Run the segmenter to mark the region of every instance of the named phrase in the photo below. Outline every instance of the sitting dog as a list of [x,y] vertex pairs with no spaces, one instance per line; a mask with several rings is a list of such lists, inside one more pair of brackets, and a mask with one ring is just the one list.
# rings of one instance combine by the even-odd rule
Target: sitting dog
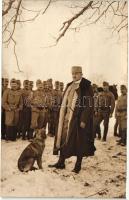
[[39,169],[42,169],[42,157],[43,151],[45,147],[46,132],[44,128],[40,129],[37,129],[35,130],[36,136],[33,140],[24,150],[20,156],[20,158],[18,160],[18,169],[22,172],[29,172],[27,171],[38,169],[34,167],[33,167],[36,160],[37,162],[37,166],[38,164]]

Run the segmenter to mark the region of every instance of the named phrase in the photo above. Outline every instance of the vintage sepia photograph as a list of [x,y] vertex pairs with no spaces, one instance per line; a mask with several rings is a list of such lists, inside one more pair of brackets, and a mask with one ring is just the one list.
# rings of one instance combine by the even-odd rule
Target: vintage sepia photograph
[[127,199],[127,118],[128,68],[128,0],[2,0],[2,58],[1,81],[1,197],[44,197],[62,198]]

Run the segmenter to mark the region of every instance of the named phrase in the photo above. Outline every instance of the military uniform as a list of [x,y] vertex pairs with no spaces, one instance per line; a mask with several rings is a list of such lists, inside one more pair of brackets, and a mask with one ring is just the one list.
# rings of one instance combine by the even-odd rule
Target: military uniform
[[[20,138],[22,130],[22,110],[20,110],[19,113],[19,121],[17,125],[17,138]],[[20,80],[16,80],[17,84],[17,90],[22,93],[21,85],[21,81]]]
[[[5,111],[3,107],[2,108],[1,121],[1,138],[4,139],[5,139],[6,135],[6,131],[5,120]],[[2,78],[2,96],[3,98],[3,94],[6,89],[8,89],[8,84],[9,80],[6,78]]]
[[[94,95],[94,115],[93,119],[95,120],[93,120],[95,124],[96,119],[96,115],[95,114],[97,111],[97,105],[99,93],[98,90],[98,86],[96,84],[92,84],[92,87]],[[96,127],[95,134],[95,138],[96,136],[97,133],[98,135],[98,139],[101,139],[101,132],[100,125],[99,123]]]
[[[110,117],[113,113],[115,105],[115,99],[113,94],[108,90],[107,91],[103,91],[99,93],[97,101],[96,113],[95,114],[96,116],[94,124],[94,134],[96,134],[96,127],[100,125],[100,124],[104,119],[104,128],[103,141],[106,141],[108,131],[109,119]],[[106,82],[104,82],[103,85],[103,87],[109,87],[109,84]]]
[[58,123],[59,113],[61,103],[62,97],[62,93],[59,89],[61,88],[59,88],[60,84],[59,86],[59,81],[56,81],[55,84],[55,89],[53,91],[53,95],[52,99],[53,98],[51,111],[50,114],[50,120],[49,135],[51,136],[55,136],[56,131]]
[[[2,105],[5,110],[5,117],[6,133],[6,139],[9,140],[15,141],[16,140],[17,130],[17,126],[19,119],[19,111],[22,110],[23,104],[22,99],[21,92],[17,90],[17,84],[16,80],[13,79],[11,82],[11,89],[5,90],[4,95],[3,93]],[[14,85],[15,83],[15,89],[14,87],[13,83]]]
[[47,95],[45,91],[43,91],[43,87],[42,83],[40,83],[37,90],[33,92],[33,97],[31,102],[32,110],[32,111],[31,128],[33,129],[38,128],[42,128],[44,127],[45,129],[48,121],[48,117],[49,107],[50,103]]
[[[115,112],[115,116],[118,122],[119,127],[120,131],[120,134],[121,138],[120,143],[124,144],[125,146],[126,142],[127,126],[127,93],[123,94],[121,94],[121,95],[118,99],[116,106]],[[121,88],[122,89],[124,88],[126,91],[127,89],[125,85],[122,85]]]
[[24,140],[26,137],[27,134],[27,139],[32,139],[33,135],[32,132],[33,134],[32,130],[30,133],[31,116],[31,105],[32,91],[30,89],[29,84],[29,80],[25,80],[23,84],[24,88],[22,90],[23,105],[22,116],[22,139]]
[[60,82],[60,90],[63,95],[64,87],[64,83],[62,82]]

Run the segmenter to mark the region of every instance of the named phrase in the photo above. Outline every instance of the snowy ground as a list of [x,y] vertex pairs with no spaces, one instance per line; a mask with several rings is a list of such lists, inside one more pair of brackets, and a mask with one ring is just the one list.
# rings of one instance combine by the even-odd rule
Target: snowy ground
[[2,141],[2,167],[1,188],[2,196],[7,197],[83,197],[104,198],[123,197],[125,196],[126,180],[126,147],[123,147],[116,145],[116,138],[112,137],[109,137],[107,143],[96,140],[95,144],[97,149],[96,153],[94,157],[84,158],[80,174],[76,175],[70,171],[73,169],[74,165],[75,158],[73,157],[67,160],[65,170],[49,169],[47,164],[51,164],[57,161],[58,157],[52,155],[53,142],[53,138],[48,137],[46,141],[46,147],[43,156],[43,171],[39,170],[26,173],[22,173],[18,170],[17,165],[17,161],[20,155],[24,148],[28,145],[28,141],[19,140],[15,142],[8,142]]

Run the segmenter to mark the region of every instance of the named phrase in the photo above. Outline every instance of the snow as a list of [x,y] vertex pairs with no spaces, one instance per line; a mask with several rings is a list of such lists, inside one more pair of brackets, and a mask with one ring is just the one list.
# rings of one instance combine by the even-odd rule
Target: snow
[[58,156],[52,155],[54,139],[47,136],[45,150],[42,157],[43,161],[43,170],[38,170],[25,173],[20,172],[17,167],[17,161],[20,155],[23,150],[29,143],[28,141],[17,140],[16,142],[10,142],[2,141],[2,163],[1,192],[3,197],[84,197],[103,198],[124,197],[126,188],[126,147],[116,145],[116,138],[112,137],[108,137],[107,143],[97,140],[96,139],[95,143],[97,150],[94,157],[83,158],[82,168],[81,172],[77,175],[71,172],[74,166],[75,161],[75,157],[72,157],[66,161],[66,169],[61,170],[53,169],[48,168],[48,164],[53,164],[58,160]]

